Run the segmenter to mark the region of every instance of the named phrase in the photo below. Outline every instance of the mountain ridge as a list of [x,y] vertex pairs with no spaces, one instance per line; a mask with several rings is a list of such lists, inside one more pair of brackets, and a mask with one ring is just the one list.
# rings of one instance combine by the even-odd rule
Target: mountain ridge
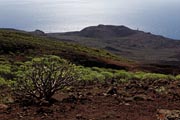
[[[14,54],[14,50],[20,53],[20,58],[22,58],[21,54],[25,54],[27,53],[32,55],[51,54],[62,56],[66,59],[68,59],[73,62],[87,66],[95,66],[111,68],[131,70],[139,70],[152,72],[173,74],[175,73],[179,73],[180,67],[180,54],[179,56],[180,46],[179,48],[180,41],[171,39],[137,30],[132,30],[133,34],[127,34],[122,37],[113,37],[110,35],[107,37],[99,38],[95,36],[93,37],[78,35],[81,31],[62,33],[44,33],[43,31],[39,30],[28,32],[22,30],[8,29],[0,29],[0,35],[1,39],[0,49],[1,47],[0,53],[7,50],[6,54],[12,56],[9,54]],[[118,26],[120,27],[131,31],[131,29],[123,26]],[[121,57],[117,59],[112,56],[118,56]],[[113,26],[106,26],[105,25],[106,29]],[[105,27],[101,25],[100,28]],[[132,62],[127,62],[130,60]],[[14,55],[17,56],[17,54]]]
[[117,55],[125,57],[129,59],[140,61],[146,63],[161,63],[161,61],[167,62],[178,63],[180,58],[178,54],[177,54],[180,49],[180,41],[178,40],[167,38],[163,36],[159,35],[155,35],[148,32],[140,31],[138,30],[134,30],[122,25],[121,26],[107,25],[100,25],[96,26],[93,26],[87,27],[83,29],[80,31],[61,33],[47,33],[46,35],[51,38],[57,39],[58,40],[62,40],[70,42],[74,42],[83,45],[90,47],[93,47],[107,50]]
[[0,29],[0,60],[2,56],[2,58],[10,61],[25,61],[30,58],[33,57],[41,56],[46,55],[56,55],[68,60],[76,64],[85,66],[90,67],[96,66],[100,67],[109,68],[125,69],[127,70],[136,63],[127,59],[117,56],[107,51],[88,47],[72,43],[58,41],[45,37],[41,37],[42,33],[41,31],[37,30],[34,32],[27,32],[19,30],[11,29]]

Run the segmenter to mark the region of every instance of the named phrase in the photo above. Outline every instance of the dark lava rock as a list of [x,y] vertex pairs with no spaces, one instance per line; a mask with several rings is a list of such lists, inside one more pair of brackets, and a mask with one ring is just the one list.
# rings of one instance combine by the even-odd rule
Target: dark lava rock
[[52,114],[53,112],[53,110],[46,108],[40,107],[42,108],[40,108],[35,112],[38,114]]
[[0,110],[4,110],[8,109],[8,106],[4,104],[0,104]]
[[68,97],[63,99],[62,102],[69,103],[75,103],[79,100],[73,95],[71,95]]
[[158,109],[157,112],[157,119],[160,120],[180,120],[180,110],[174,110],[162,109]]
[[107,90],[107,94],[113,95],[118,93],[116,88],[112,87],[111,87]]

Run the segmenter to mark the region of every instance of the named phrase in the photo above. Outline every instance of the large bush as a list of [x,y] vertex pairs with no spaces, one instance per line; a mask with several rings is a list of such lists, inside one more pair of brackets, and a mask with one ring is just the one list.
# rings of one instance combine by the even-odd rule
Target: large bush
[[78,76],[78,75],[75,70],[75,65],[72,64],[63,59],[60,58],[56,56],[45,56],[47,57],[36,58],[29,62],[27,62],[23,65],[22,65],[20,70],[18,73],[17,84],[16,82],[15,89],[15,94],[19,96],[32,98],[37,100],[41,100],[43,99],[49,101],[55,93],[56,92],[59,90],[63,89],[65,87],[72,85],[72,84],[76,79]]

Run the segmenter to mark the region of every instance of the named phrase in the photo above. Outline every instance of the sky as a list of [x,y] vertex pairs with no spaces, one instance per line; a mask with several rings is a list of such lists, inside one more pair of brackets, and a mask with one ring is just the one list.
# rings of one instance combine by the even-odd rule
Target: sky
[[79,30],[84,28],[88,26],[101,24],[124,25],[136,29],[138,28],[145,31],[164,35],[169,37],[178,38],[180,39],[180,16],[178,11],[180,11],[180,0],[112,0],[52,0],[0,0],[0,27],[13,28],[28,30],[41,29],[46,32],[69,31]]

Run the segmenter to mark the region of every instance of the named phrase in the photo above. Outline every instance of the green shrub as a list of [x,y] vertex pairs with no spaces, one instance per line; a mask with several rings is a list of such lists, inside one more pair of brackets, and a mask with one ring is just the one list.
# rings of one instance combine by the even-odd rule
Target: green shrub
[[12,70],[13,66],[12,65],[5,63],[7,64],[0,64],[0,77],[4,78],[6,80],[13,80],[14,76],[14,74]]
[[81,77],[78,79],[81,81],[103,81],[105,78],[103,75],[96,71],[94,71],[90,68],[86,68],[81,66],[82,67],[78,67],[81,68],[79,70],[81,74]]
[[30,98],[39,100],[44,99],[48,101],[49,101],[54,94],[59,90],[63,89],[64,87],[71,86],[73,82],[77,79],[78,75],[75,68],[76,66],[72,64],[67,61],[56,56],[45,56],[47,57],[35,58],[31,61],[27,62],[23,65],[21,67],[17,74],[18,74],[17,82],[14,86],[14,88],[15,94],[21,97],[30,97]]
[[5,79],[1,77],[0,78],[0,86],[7,85],[7,83]]
[[91,69],[92,71],[103,72],[105,70],[102,68],[96,67],[92,67]]
[[176,77],[172,75],[167,75],[167,79],[170,80],[176,80]]
[[118,71],[114,74],[114,76],[117,80],[118,79],[122,79],[129,80],[133,78],[133,74],[129,72],[122,70]]
[[6,86],[11,87],[14,83],[15,85],[15,81],[9,80],[5,80],[4,78],[0,77],[0,86]]
[[103,72],[99,73],[103,76],[104,76],[105,79],[112,79],[114,77],[113,73],[105,71],[106,72]]
[[180,80],[180,75],[177,75],[176,78],[178,80]]
[[134,79],[142,80],[143,78],[146,73],[142,72],[138,72],[134,73],[134,77],[133,75]]
[[4,65],[0,64],[0,76],[5,76],[11,74],[11,66],[7,64]]
[[142,79],[145,80],[156,80],[165,79],[169,79],[168,76],[168,75],[161,74],[153,73],[148,73],[144,74],[144,75]]

